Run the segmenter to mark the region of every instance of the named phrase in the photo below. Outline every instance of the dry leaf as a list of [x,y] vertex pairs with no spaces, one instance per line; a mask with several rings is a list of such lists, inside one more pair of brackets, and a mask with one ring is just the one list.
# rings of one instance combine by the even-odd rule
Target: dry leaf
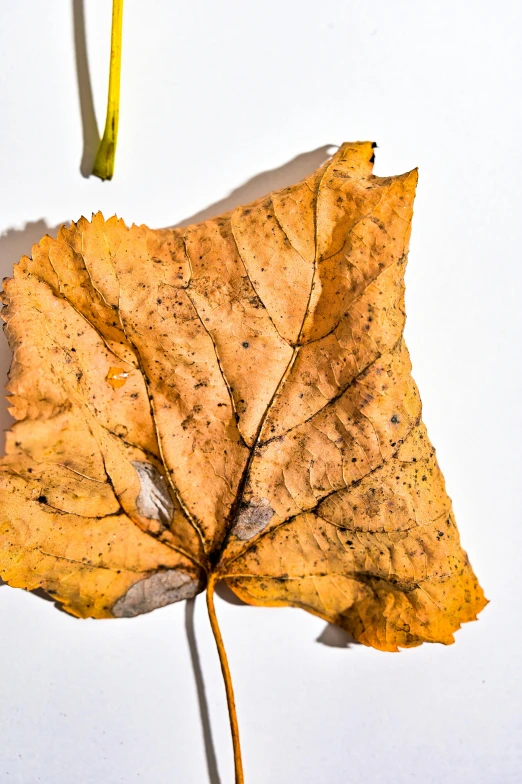
[[421,405],[404,340],[404,274],[417,172],[383,178],[372,176],[372,144],[345,144],[327,164],[305,181],[218,218],[181,230],[149,230],[97,215],[35,245],[32,259],[23,258],[5,287],[5,327],[14,355],[8,388],[12,413],[18,422],[7,435],[7,455],[2,462],[1,574],[11,586],[45,589],[75,615],[101,617],[132,615],[202,592],[211,571],[250,604],[299,606],[349,630],[359,641],[387,651],[428,641],[451,642],[454,629],[474,618],[485,602],[459,540],[444,482],[421,418]]
[[151,230],[95,215],[34,246],[32,259],[23,258],[5,287],[7,336],[14,353],[9,385],[11,412],[18,421],[7,435],[7,455],[1,464],[0,573],[11,586],[46,589],[68,611],[80,617],[132,616],[195,595],[220,578],[248,604],[298,606],[341,626],[366,645],[390,651],[427,641],[449,643],[461,623],[474,619],[486,602],[460,543],[444,481],[421,419],[421,404],[404,341],[404,274],[417,172],[386,178],[372,176],[373,150],[371,143],[346,144],[309,179],[212,220],[180,230]]

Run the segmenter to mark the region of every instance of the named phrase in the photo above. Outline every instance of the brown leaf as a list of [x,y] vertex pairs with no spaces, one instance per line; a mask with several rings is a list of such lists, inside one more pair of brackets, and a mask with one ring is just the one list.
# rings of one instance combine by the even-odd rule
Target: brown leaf
[[14,353],[9,385],[11,413],[18,421],[7,435],[7,452],[0,469],[2,507],[0,565],[1,576],[13,586],[45,589],[70,612],[81,617],[132,616],[194,595],[221,578],[247,603],[298,606],[347,629],[358,641],[387,651],[428,641],[450,643],[461,623],[474,619],[486,602],[460,543],[444,481],[421,419],[421,404],[404,341],[404,274],[417,172],[386,178],[372,176],[373,149],[370,143],[345,144],[329,162],[307,180],[220,217],[185,229],[156,231],[97,216],[60,231],[57,241],[45,237],[4,286],[6,332]]

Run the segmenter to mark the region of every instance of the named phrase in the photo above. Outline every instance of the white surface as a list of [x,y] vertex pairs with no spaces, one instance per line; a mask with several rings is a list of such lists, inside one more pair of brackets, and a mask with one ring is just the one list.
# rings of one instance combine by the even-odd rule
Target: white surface
[[[70,3],[53,0],[1,0],[1,131],[1,274],[9,275],[13,264],[49,228],[96,210],[153,226],[172,225],[222,199],[258,173],[277,168],[301,154],[344,140],[377,139],[377,174],[396,174],[419,165],[420,177],[407,279],[407,338],[428,424],[454,503],[463,542],[491,602],[478,621],[458,631],[454,647],[428,645],[393,656],[357,646],[339,648],[317,643],[325,624],[300,610],[242,608],[218,599],[218,611],[233,668],[248,784],[410,784],[518,784],[522,779],[522,628],[518,594],[522,537],[520,492],[521,376],[521,230],[519,187],[521,159],[520,49],[521,5],[507,1],[305,0],[154,2],[128,0],[125,8],[121,127],[115,179],[109,184],[81,177],[82,137]],[[209,781],[197,695],[184,625],[184,606],[173,606],[134,620],[108,622],[76,621],[37,596],[0,587],[0,784],[205,784]],[[196,610],[196,630],[222,784],[232,782],[231,746],[218,662],[200,596]],[[89,1],[86,10],[88,48],[98,123],[104,123],[111,4]],[[320,150],[235,192],[227,207],[302,177],[322,161]],[[2,342],[1,373],[5,376],[10,359]]]

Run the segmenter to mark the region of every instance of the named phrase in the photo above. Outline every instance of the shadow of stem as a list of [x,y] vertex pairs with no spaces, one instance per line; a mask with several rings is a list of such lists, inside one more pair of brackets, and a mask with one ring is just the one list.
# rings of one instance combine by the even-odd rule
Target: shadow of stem
[[83,152],[80,167],[80,171],[83,177],[87,178],[91,175],[97,150],[100,142],[100,136],[96,119],[88,59],[86,35],[84,0],[72,0],[72,11],[75,55],[78,90],[83,136]]
[[194,617],[196,598],[186,600],[185,613],[185,627],[192,665],[196,686],[205,750],[208,774],[210,784],[221,784],[218,770],[210,720],[208,704],[195,633]]

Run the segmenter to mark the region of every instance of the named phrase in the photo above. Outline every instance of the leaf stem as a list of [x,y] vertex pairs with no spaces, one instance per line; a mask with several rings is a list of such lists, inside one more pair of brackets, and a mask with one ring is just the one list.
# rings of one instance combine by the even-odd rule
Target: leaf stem
[[93,174],[103,180],[111,180],[113,175],[118,132],[119,116],[122,37],[123,0],[113,0],[112,15],[111,49],[108,98],[105,128],[96,156],[93,169]]
[[244,784],[244,778],[241,753],[239,730],[235,702],[233,686],[228,661],[224,645],[215,610],[214,599],[214,590],[216,579],[212,573],[209,578],[206,593],[208,613],[210,622],[217,648],[219,657],[225,686],[233,745],[235,772],[235,784]]

